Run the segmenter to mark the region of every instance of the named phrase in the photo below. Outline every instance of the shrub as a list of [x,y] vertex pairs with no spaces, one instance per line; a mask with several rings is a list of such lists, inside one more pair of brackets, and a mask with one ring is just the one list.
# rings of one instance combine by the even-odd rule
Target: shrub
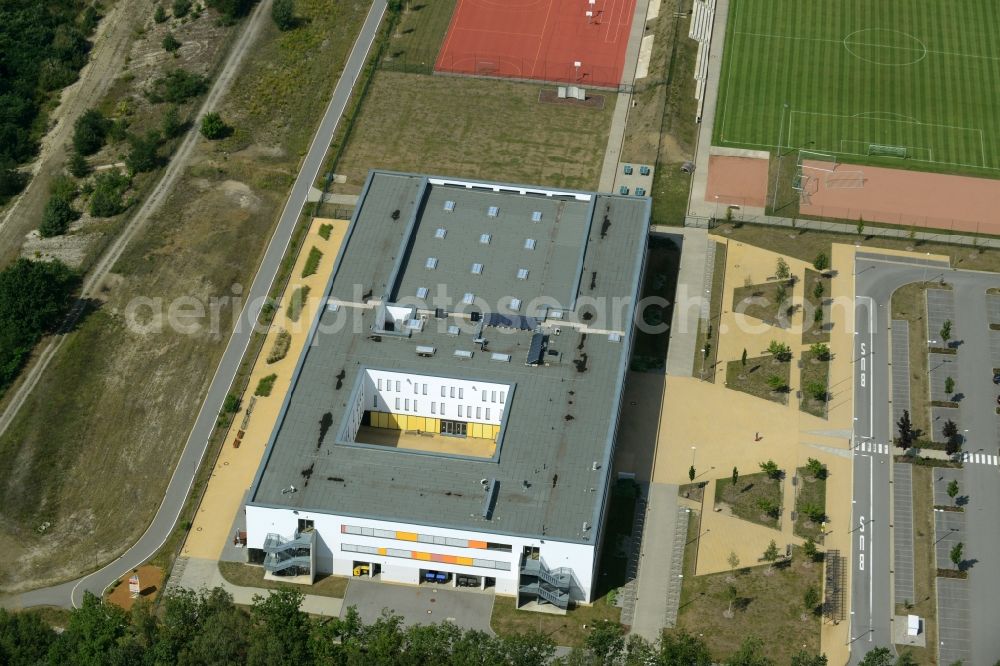
[[154,103],[164,101],[179,104],[184,102],[205,92],[208,88],[208,80],[203,76],[180,68],[176,68],[154,81],[151,88],[147,94],[148,98]]
[[129,185],[130,181],[128,177],[115,168],[98,174],[94,179],[93,190],[90,201],[90,213],[95,217],[109,217],[119,214],[124,211],[127,207],[123,200],[123,196]]
[[787,389],[787,383],[784,378],[776,374],[772,374],[767,378],[766,382],[769,388],[770,388],[774,391],[783,391]]
[[315,247],[312,247],[303,268],[301,276],[305,278],[315,274],[317,272],[319,263],[323,255],[322,251]]
[[298,321],[307,302],[308,296],[310,290],[309,286],[303,286],[298,288],[293,292],[286,310],[286,314],[289,319],[294,322]]
[[770,459],[765,462],[759,464],[761,471],[765,473],[769,478],[777,480],[781,478],[782,473],[781,470],[773,460]]
[[779,361],[784,362],[791,360],[792,355],[791,348],[786,344],[779,342],[776,340],[772,340],[766,350]]
[[162,46],[167,53],[174,53],[181,47],[181,43],[173,34],[168,32],[164,37],[162,41]]
[[179,108],[175,104],[166,110],[161,125],[162,134],[165,139],[170,139],[175,138],[183,132],[185,123],[180,118]]
[[826,402],[828,398],[828,394],[826,384],[821,381],[816,380],[808,383],[805,388],[807,394],[814,400],[820,402]]
[[785,280],[789,279],[790,275],[790,270],[789,266],[783,257],[779,257],[776,263],[776,269],[775,274],[778,279]]
[[825,479],[827,475],[827,468],[822,462],[814,458],[808,458],[806,468],[813,477],[817,479]]
[[254,0],[206,0],[206,5],[216,10],[226,19],[230,22],[235,19],[245,16],[249,11],[253,4]]
[[67,167],[69,173],[75,177],[80,178],[86,177],[90,172],[90,167],[85,157],[80,153],[74,150],[71,155]]
[[202,119],[200,130],[201,134],[206,138],[210,140],[216,140],[224,138],[229,134],[230,129],[221,118],[220,114],[213,112],[209,112]]
[[182,18],[188,14],[191,8],[191,0],[174,0],[172,6],[172,13],[175,18]]
[[260,379],[255,390],[255,396],[262,397],[266,397],[270,395],[277,377],[277,375],[273,373]]
[[161,160],[157,152],[160,144],[160,134],[152,129],[143,136],[133,135],[129,136],[130,150],[125,159],[126,165],[132,174],[151,171],[160,165]]
[[63,234],[68,228],[71,222],[79,218],[80,214],[71,207],[71,199],[53,194],[48,201],[43,212],[43,216],[39,231],[43,239]]
[[811,354],[821,361],[829,361],[831,357],[831,352],[828,345],[821,343],[816,343],[810,346],[810,350]]
[[318,234],[325,240],[329,240],[333,229],[333,224],[322,224],[318,230]]
[[97,109],[87,109],[76,121],[74,125],[73,144],[75,151],[85,156],[96,153],[103,146],[106,139],[109,127],[109,122]]
[[945,392],[950,395],[954,393],[955,389],[955,382],[953,378],[949,376],[945,381]]
[[165,22],[167,19],[167,15],[162,5],[157,5],[154,11],[153,17],[155,22],[159,24]]
[[289,349],[292,337],[290,333],[284,329],[280,329],[277,335],[270,351],[267,357],[266,362],[270,364],[277,362],[285,358]]
[[240,405],[240,401],[239,397],[231,393],[225,397],[220,415],[221,416],[227,414],[233,414],[239,411]]
[[17,194],[24,188],[27,183],[29,178],[28,174],[18,171],[13,163],[6,159],[0,156],[0,204],[4,203],[11,197]]
[[813,262],[813,267],[818,271],[822,272],[828,269],[830,264],[829,259],[826,253],[820,252],[815,258]]

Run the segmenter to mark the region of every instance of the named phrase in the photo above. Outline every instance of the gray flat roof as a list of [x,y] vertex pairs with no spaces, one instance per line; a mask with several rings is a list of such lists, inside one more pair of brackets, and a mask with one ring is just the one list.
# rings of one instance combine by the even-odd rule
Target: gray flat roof
[[[596,543],[610,472],[610,462],[632,334],[632,312],[640,284],[649,219],[649,199],[570,192],[553,195],[490,190],[495,185],[468,181],[457,184],[415,175],[375,171],[370,174],[327,290],[330,299],[345,302],[336,311],[321,307],[251,491],[249,504],[289,508],[486,532]],[[515,385],[507,404],[502,442],[494,460],[417,453],[386,447],[345,446],[337,442],[359,376],[367,367]],[[485,327],[486,351],[472,341],[480,327],[464,316],[428,317],[422,330],[407,336],[371,335],[379,309],[370,300],[412,300],[417,286],[440,289],[454,300],[471,291],[483,300],[474,309],[491,311],[512,294],[527,303],[543,295],[564,311],[563,320],[544,322],[549,341],[544,366],[525,366],[533,331]],[[491,518],[483,518],[484,479],[496,479],[500,488]],[[582,317],[582,310],[599,311],[588,299],[616,299],[607,316]],[[333,418],[322,444],[318,444],[324,414]],[[483,257],[484,274],[474,275],[465,264],[477,263]],[[417,345],[436,348],[432,357],[416,356]],[[427,303],[451,312],[472,306]],[[536,250],[523,250],[524,237],[536,238]],[[434,271],[425,268],[427,255],[440,259]],[[511,354],[509,363],[491,360],[492,353]],[[454,350],[473,351],[471,359],[455,359]],[[463,327],[458,337],[446,331],[449,324]],[[444,240],[433,237],[438,227],[449,229]],[[527,281],[516,278],[521,267],[530,269]],[[490,246],[479,243],[482,233],[492,233]],[[455,201],[454,211],[444,212],[444,201]],[[496,218],[487,215],[490,205],[500,208]],[[543,212],[540,222],[531,221],[535,210]],[[346,319],[353,323],[346,330],[336,324]],[[281,493],[294,484],[296,493]]]

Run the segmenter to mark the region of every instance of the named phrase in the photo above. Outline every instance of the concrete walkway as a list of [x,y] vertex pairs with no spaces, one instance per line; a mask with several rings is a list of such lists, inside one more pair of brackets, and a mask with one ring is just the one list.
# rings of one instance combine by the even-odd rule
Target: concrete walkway
[[[659,638],[664,627],[674,626],[676,619],[677,605],[667,603],[671,586],[679,592],[681,581],[670,577],[675,559],[682,561],[685,542],[683,535],[678,544],[675,535],[678,524],[678,485],[655,483],[649,487],[649,492],[642,551],[640,558],[632,627],[632,632],[652,642]],[[673,596],[675,603],[678,597]]]
[[[197,591],[203,588],[221,587],[231,594],[236,604],[251,605],[256,594],[266,596],[271,590],[263,588],[244,587],[231,584],[220,574],[217,561],[211,559],[181,556],[176,562],[173,572],[173,576],[167,586],[167,591],[178,587]],[[316,595],[305,595],[301,610],[307,613],[333,617],[339,617],[343,604],[343,599]]]
[[709,243],[708,235],[705,230],[685,227],[681,228],[653,225],[651,233],[673,236],[676,241],[680,236],[681,254],[666,366],[667,375],[691,377],[696,351],[698,321],[702,315],[704,301],[710,296],[711,284],[706,285],[706,275],[711,276],[711,268],[706,269]]

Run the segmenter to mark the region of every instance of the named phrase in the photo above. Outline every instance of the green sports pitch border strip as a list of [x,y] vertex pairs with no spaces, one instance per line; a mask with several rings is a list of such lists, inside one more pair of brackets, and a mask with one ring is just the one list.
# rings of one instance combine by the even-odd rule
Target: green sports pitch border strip
[[[838,0],[806,5],[788,0],[731,0],[713,144],[788,151],[798,148],[837,154],[842,160],[933,171],[970,172],[993,176],[1000,175],[1000,45],[990,32],[993,18],[1000,22],[1000,3],[978,0],[932,5],[914,0],[895,0],[889,4]],[[896,145],[907,148],[907,158],[867,155],[868,144]],[[757,49],[751,40],[767,40]],[[844,37],[830,38],[832,31]]]

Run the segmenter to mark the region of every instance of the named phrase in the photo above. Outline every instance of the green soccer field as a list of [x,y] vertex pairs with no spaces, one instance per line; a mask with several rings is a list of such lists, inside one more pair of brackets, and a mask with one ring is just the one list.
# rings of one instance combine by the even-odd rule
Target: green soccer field
[[842,161],[1000,177],[1000,2],[993,0],[731,0],[713,141],[715,145],[771,150],[779,147],[837,154]]

